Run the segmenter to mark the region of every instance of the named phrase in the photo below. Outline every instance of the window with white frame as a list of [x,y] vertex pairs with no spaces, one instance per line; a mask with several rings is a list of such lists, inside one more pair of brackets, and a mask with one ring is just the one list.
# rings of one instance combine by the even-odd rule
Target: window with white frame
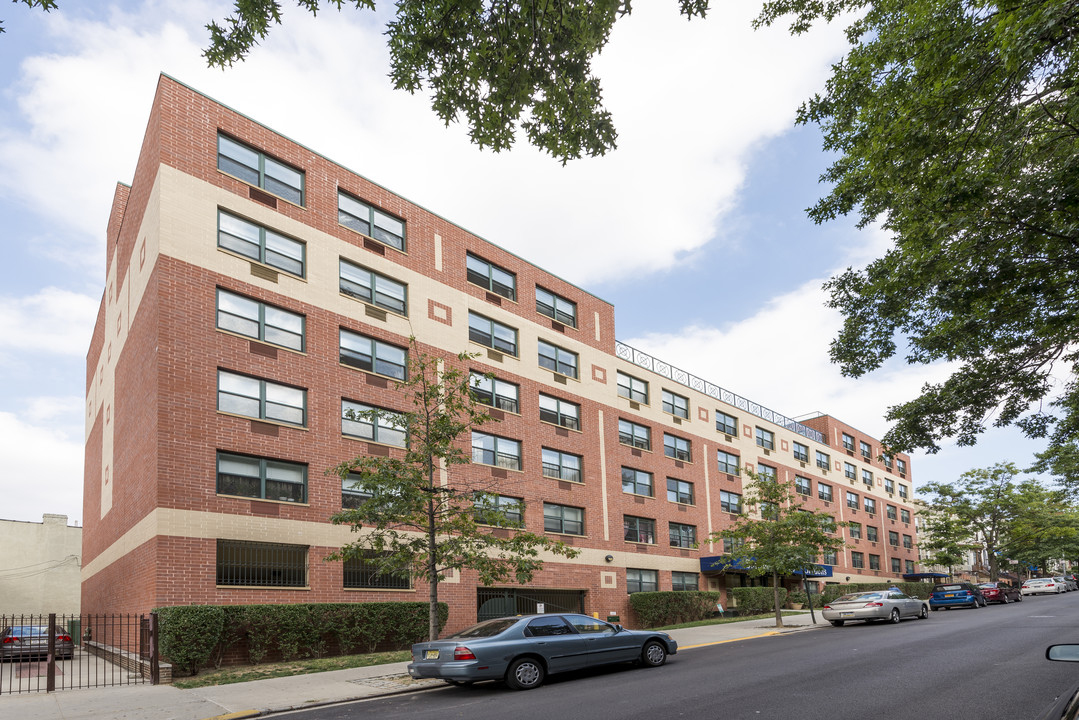
[[340,191],[338,195],[338,220],[340,224],[384,244],[403,252],[406,251],[405,222],[371,205]]
[[472,431],[472,462],[506,469],[521,470],[521,445],[520,441],[505,438],[484,433]]
[[894,493],[895,489],[895,483],[893,479],[889,478],[884,478],[884,488],[886,492],[890,493]]
[[305,319],[304,315],[289,311],[218,288],[216,297],[217,301],[216,325],[219,329],[303,353],[305,345]]
[[299,426],[306,426],[306,390],[219,369],[218,374],[218,411],[263,420]]
[[906,461],[902,459],[896,459],[896,465],[897,471],[901,474],[906,475]]
[[406,379],[408,356],[406,349],[357,333],[340,328],[340,362],[345,365],[402,381]]
[[899,484],[898,489],[898,493],[901,498],[906,499],[908,498],[908,487],[903,484]]

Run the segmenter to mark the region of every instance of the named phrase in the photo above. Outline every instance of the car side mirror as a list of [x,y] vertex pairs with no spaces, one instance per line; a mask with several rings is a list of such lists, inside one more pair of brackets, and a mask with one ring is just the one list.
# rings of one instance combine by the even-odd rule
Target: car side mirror
[[619,624],[615,624],[616,632],[621,632],[624,630],[623,626]]
[[1079,662],[1079,644],[1060,644],[1049,646],[1046,651],[1046,658],[1052,661]]

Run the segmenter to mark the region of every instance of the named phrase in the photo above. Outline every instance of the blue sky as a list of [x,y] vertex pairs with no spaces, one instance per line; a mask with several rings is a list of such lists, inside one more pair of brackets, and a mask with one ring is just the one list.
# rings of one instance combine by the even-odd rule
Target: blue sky
[[[63,0],[50,15],[9,3],[0,15],[7,32],[0,36],[0,213],[9,269],[0,296],[0,447],[6,490],[0,518],[39,521],[42,513],[60,512],[81,521],[84,359],[104,281],[104,232],[115,182],[130,182],[159,72],[168,74],[615,304],[619,339],[790,416],[826,411],[879,438],[886,406],[911,397],[924,382],[942,379],[945,367],[909,368],[897,360],[860,381],[843,378],[826,356],[840,318],[823,306],[822,282],[833,272],[878,256],[889,242],[878,229],[857,231],[849,218],[817,227],[803,213],[823,191],[816,180],[827,164],[817,129],[793,126],[800,101],[822,88],[829,67],[845,50],[840,28],[824,28],[793,39],[780,28],[753,32],[751,7],[716,7],[704,22],[678,18],[674,0],[637,5],[633,15],[621,21],[596,65],[620,134],[620,149],[604,157],[564,166],[523,144],[500,156],[474,148],[461,127],[442,128],[423,97],[391,90],[380,18],[353,11],[310,18],[286,3],[286,22],[244,63],[228,71],[207,70],[199,55],[208,19],[226,17],[230,4],[211,0],[84,3]],[[1038,446],[1010,431],[993,431],[974,448],[945,448],[938,456],[912,458],[915,481],[948,480],[969,469],[1009,459],[1025,465]]]

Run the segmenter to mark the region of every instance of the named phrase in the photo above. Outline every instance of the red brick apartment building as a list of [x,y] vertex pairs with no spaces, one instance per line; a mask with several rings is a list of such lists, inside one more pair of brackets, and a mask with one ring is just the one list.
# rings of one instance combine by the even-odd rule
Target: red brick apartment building
[[118,185],[107,230],[107,282],[87,360],[86,439],[82,612],[145,612],[154,606],[424,599],[427,591],[420,580],[372,578],[361,565],[322,562],[352,534],[327,522],[331,514],[358,498],[324,470],[358,454],[396,454],[404,440],[390,427],[365,427],[348,419],[349,407],[402,408],[392,381],[401,374],[410,334],[423,352],[449,358],[464,350],[483,353],[470,369],[497,376],[481,389],[504,418],[471,437],[475,462],[461,471],[496,480],[504,496],[524,499],[527,528],[555,535],[583,551],[577,558],[550,560],[528,588],[506,588],[501,601],[467,573],[448,578],[440,594],[451,606],[450,627],[460,628],[493,609],[515,608],[515,596],[588,612],[628,614],[628,593],[638,590],[718,589],[751,582],[743,573],[710,571],[724,547],[705,540],[739,512],[742,465],[795,484],[810,506],[861,523],[823,581],[895,579],[916,569],[909,458],[882,461],[877,441],[825,415],[800,424],[616,341],[613,306],[170,78],[161,76],[132,184]]

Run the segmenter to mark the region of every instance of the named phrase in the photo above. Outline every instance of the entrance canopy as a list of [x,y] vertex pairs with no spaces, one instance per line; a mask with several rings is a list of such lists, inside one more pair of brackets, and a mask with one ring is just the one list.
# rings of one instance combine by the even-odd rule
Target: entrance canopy
[[905,574],[901,577],[907,581],[919,581],[925,579],[938,579],[951,577],[951,575],[946,573],[914,573],[910,574]]

